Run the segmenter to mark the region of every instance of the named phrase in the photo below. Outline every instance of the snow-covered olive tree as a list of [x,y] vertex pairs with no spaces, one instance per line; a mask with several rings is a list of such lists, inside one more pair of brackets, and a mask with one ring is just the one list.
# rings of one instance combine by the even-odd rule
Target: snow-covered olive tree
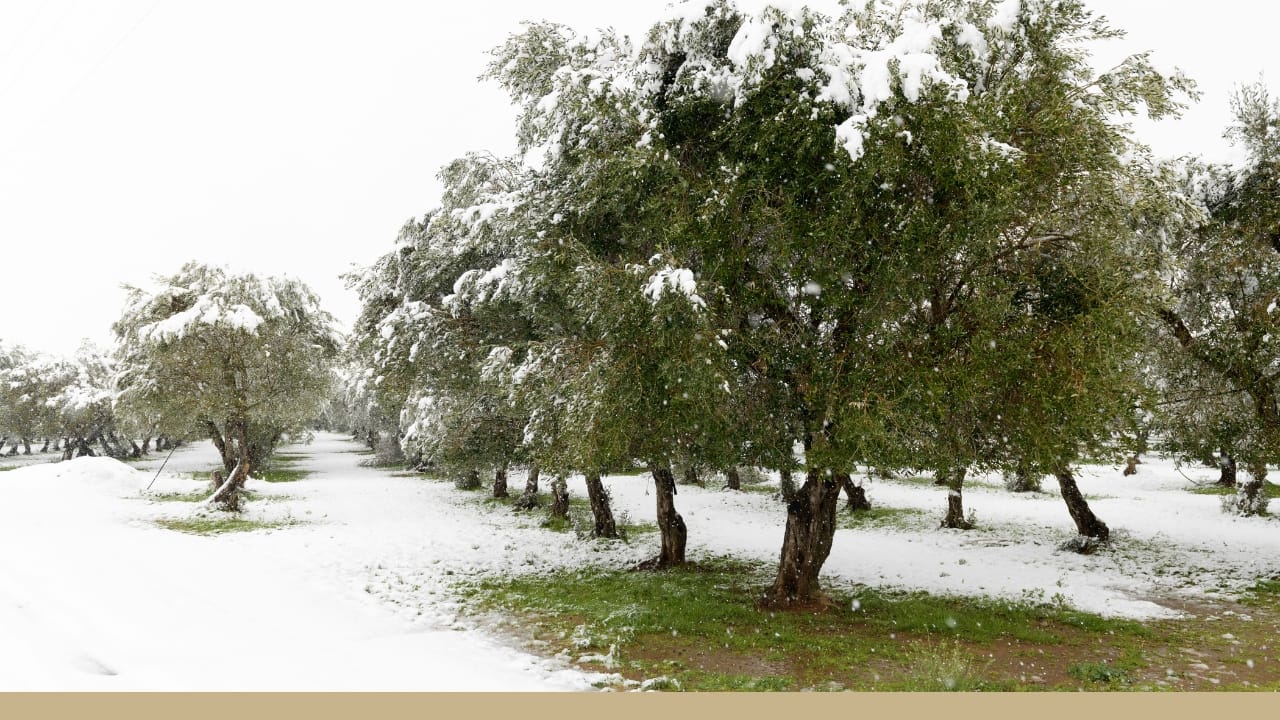
[[1220,451],[1225,468],[1242,465],[1250,472],[1229,509],[1245,514],[1260,514],[1267,505],[1263,488],[1267,464],[1280,460],[1280,241],[1280,103],[1271,98],[1265,86],[1259,83],[1240,87],[1232,100],[1236,120],[1226,134],[1248,154],[1240,167],[1200,167],[1191,181],[1193,197],[1203,207],[1206,219],[1172,246],[1175,268],[1171,281],[1171,303],[1159,313],[1170,339],[1180,352],[1168,361],[1170,396],[1163,407],[1171,443],[1186,456],[1199,459]]
[[[1135,148],[1116,116],[1145,106],[1154,116],[1173,111],[1180,80],[1161,77],[1140,55],[1101,75],[1087,64],[1086,44],[1114,34],[1076,2],[875,2],[828,15],[806,9],[744,12],[730,2],[684,4],[636,45],[609,32],[579,39],[560,26],[535,25],[500,48],[492,70],[521,108],[521,149],[540,166],[529,200],[541,209],[532,253],[587,301],[550,357],[579,363],[567,376],[584,384],[543,407],[574,407],[592,424],[571,424],[584,451],[600,452],[621,434],[655,456],[746,447],[782,466],[799,444],[807,479],[790,503],[778,574],[764,601],[782,606],[815,601],[820,569],[831,548],[841,476],[857,464],[930,467],[942,471],[1033,461],[1070,480],[1069,465],[1085,450],[1110,438],[1115,411],[1129,412],[1132,295],[1126,194],[1140,169],[1121,160]],[[678,299],[680,306],[650,303],[648,327],[633,320],[637,304],[616,295],[627,288],[633,296]],[[716,428],[718,407],[754,415],[695,439],[680,436]],[[525,376],[549,361],[531,357]],[[672,407],[673,396],[688,402],[687,412]]]
[[126,287],[127,301],[119,321],[115,322],[118,407],[124,414],[139,413],[167,434],[178,438],[209,437],[222,455],[226,476],[209,500],[232,508],[251,469],[260,466],[286,434],[303,430],[307,421],[318,415],[330,395],[330,363],[339,348],[332,317],[321,308],[314,292],[295,279],[236,274],[217,267],[188,263],[172,276],[157,277],[149,287]]

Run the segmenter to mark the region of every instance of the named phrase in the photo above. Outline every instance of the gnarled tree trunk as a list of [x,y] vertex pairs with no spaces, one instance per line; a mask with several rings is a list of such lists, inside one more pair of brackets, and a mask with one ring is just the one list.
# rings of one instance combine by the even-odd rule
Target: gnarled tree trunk
[[1077,527],[1078,535],[1102,541],[1109,537],[1109,528],[1092,511],[1079,489],[1069,468],[1064,468],[1056,472],[1055,476],[1059,484],[1061,494],[1068,508],[1070,514]]
[[967,468],[957,468],[949,472],[939,473],[936,484],[944,484],[948,489],[948,501],[947,512],[940,526],[944,528],[967,530],[972,529],[973,525],[965,516],[963,505],[963,485],[967,472]]
[[803,486],[798,489],[793,500],[787,504],[787,519],[777,575],[774,582],[766,591],[761,600],[761,606],[773,608],[789,608],[809,605],[822,600],[818,578],[822,566],[829,555],[836,527],[836,517],[841,486],[839,479],[815,469],[811,469]]
[[859,485],[854,485],[850,473],[836,473],[835,477],[840,484],[847,497],[846,510],[850,512],[865,511],[871,509],[871,505],[866,495],[865,489]]
[[522,494],[514,504],[514,508],[518,510],[526,510],[535,508],[539,505],[538,494],[538,489],[540,470],[536,464],[531,464],[528,469],[525,487]]
[[566,479],[561,475],[557,475],[552,483],[552,499],[551,516],[554,518],[567,518],[569,510],[569,498]]
[[1224,506],[1231,511],[1239,515],[1252,516],[1264,514],[1269,503],[1264,491],[1267,468],[1264,462],[1251,461],[1247,463],[1248,479],[1244,482],[1239,484],[1235,496],[1228,499]]
[[726,471],[726,488],[733,490],[741,490],[741,479],[737,467],[731,466]]
[[690,485],[705,486],[705,484],[694,466],[689,465],[685,467],[684,472],[683,482]]
[[1005,475],[1005,488],[1013,492],[1034,492],[1041,490],[1041,482],[1040,475],[1036,472],[1032,470],[1030,466],[1024,463],[1019,465],[1013,475]]
[[792,470],[782,470],[779,475],[780,479],[779,484],[779,494],[784,503],[791,503],[796,497],[797,493],[797,489],[794,482]]
[[638,566],[642,569],[662,569],[684,563],[687,537],[687,527],[674,506],[674,497],[677,491],[674,475],[669,466],[652,464],[649,469],[655,485],[657,523],[660,531],[660,551],[658,557],[645,561]]
[[611,510],[609,498],[602,482],[600,473],[596,471],[586,473],[585,478],[587,491],[591,506],[594,520],[593,536],[600,538],[618,538],[615,520]]
[[239,511],[241,507],[241,491],[245,484],[251,470],[247,429],[244,425],[240,424],[227,434],[235,436],[227,439],[227,444],[232,445],[236,455],[237,461],[223,483],[206,502],[211,505],[216,505],[228,511]]
[[1234,488],[1237,484],[1237,465],[1234,457],[1224,450],[1221,451],[1219,464],[1220,468],[1220,476],[1217,484],[1223,487]]
[[497,469],[495,472],[493,487],[493,497],[498,498],[505,498],[509,497],[507,482],[507,476],[506,467],[504,466]]

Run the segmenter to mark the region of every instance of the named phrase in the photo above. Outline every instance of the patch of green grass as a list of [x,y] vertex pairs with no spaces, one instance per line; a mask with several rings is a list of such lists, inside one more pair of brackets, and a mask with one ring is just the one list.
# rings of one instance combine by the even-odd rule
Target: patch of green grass
[[183,519],[171,518],[157,520],[156,524],[167,529],[189,534],[204,535],[216,535],[234,532],[244,532],[275,529],[300,524],[296,521],[269,521],[253,520],[236,517],[195,517]]
[[[1236,494],[1237,489],[1233,487],[1226,487],[1214,484],[1196,486],[1189,489],[1191,493],[1203,495],[1213,495],[1224,496]],[[1280,485],[1275,484],[1268,481],[1263,485],[1264,496],[1270,499],[1280,499]]]
[[846,529],[873,527],[912,527],[918,525],[922,519],[932,517],[932,513],[923,510],[906,508],[894,508],[879,506],[874,506],[869,510],[850,512],[841,507],[837,521],[838,527]]
[[[796,687],[817,686],[836,677],[866,688],[885,686],[872,683],[865,669],[880,662],[909,669],[921,663],[924,651],[910,641],[980,643],[1002,640],[1037,643],[1062,642],[1062,635],[1082,630],[1124,637],[1142,636],[1148,631],[1139,623],[1104,618],[1049,605],[937,597],[919,593],[892,593],[863,587],[830,593],[830,605],[821,612],[769,612],[756,609],[756,600],[771,578],[768,569],[731,559],[714,559],[661,572],[628,572],[591,569],[567,570],[546,575],[473,581],[459,588],[472,608],[517,614],[558,650],[602,653],[615,644],[624,668],[643,677],[672,676],[687,690],[737,689],[775,677],[790,678]],[[980,670],[963,664],[972,659],[958,644],[944,660],[972,673],[949,673],[958,689],[970,688]],[[923,668],[915,680],[909,671],[904,682],[920,684],[935,668]],[[694,661],[712,652],[715,658]]]
[[0,466],[0,472],[15,470],[21,466],[13,465],[10,466]]
[[193,503],[205,501],[212,495],[212,491],[199,491],[195,492],[184,493],[178,492],[154,493],[146,495],[147,499],[163,502],[184,502]]
[[1110,685],[1128,685],[1131,680],[1128,670],[1105,662],[1085,662],[1073,664],[1069,667],[1068,672],[1071,676],[1085,682]]
[[267,469],[259,471],[254,475],[255,479],[259,479],[271,483],[292,482],[300,480],[310,475],[310,471],[289,468],[273,466]]
[[986,668],[972,654],[963,650],[958,643],[953,642],[949,644],[935,645],[914,642],[905,661],[906,669],[902,680],[894,684],[894,689],[915,692],[955,692],[987,689],[987,683],[982,679]]
[[1275,578],[1259,580],[1253,587],[1248,590],[1245,596],[1241,598],[1241,603],[1247,605],[1269,604],[1280,600],[1280,576]]
[[759,676],[697,671],[688,671],[689,682],[699,691],[793,691],[798,689],[794,678],[773,675]]

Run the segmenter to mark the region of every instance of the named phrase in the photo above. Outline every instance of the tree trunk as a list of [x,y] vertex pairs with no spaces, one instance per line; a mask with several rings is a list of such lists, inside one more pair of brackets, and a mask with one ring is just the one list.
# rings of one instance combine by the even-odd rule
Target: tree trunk
[[1076,525],[1078,534],[1083,537],[1104,541],[1109,537],[1109,527],[1095,516],[1079,489],[1069,468],[1064,468],[1054,474],[1060,486],[1061,494]]
[[50,438],[46,436],[43,440],[43,444],[39,452],[42,454],[49,451],[50,443],[51,442]]
[[674,475],[669,466],[652,464],[649,469],[654,481],[656,493],[657,522],[660,532],[660,552],[658,556],[642,563],[638,567],[642,569],[662,569],[685,563],[685,553],[687,537],[687,528],[682,518],[675,509],[674,497],[677,492]]
[[704,482],[699,475],[695,467],[688,465],[684,470],[684,475],[683,482],[690,485],[705,486]]
[[1223,450],[1220,455],[1220,477],[1217,483],[1219,486],[1233,488],[1237,486],[1237,466],[1235,458]]
[[505,466],[496,469],[495,473],[493,487],[493,497],[498,498],[505,498],[509,497],[507,482],[507,474]]
[[1128,458],[1126,462],[1126,466],[1123,471],[1122,475],[1126,477],[1137,474],[1137,466],[1139,463],[1138,455],[1133,455]]
[[1041,483],[1039,474],[1033,472],[1029,466],[1021,463],[1012,476],[1006,475],[1005,482],[1006,489],[1015,492],[1034,492],[1041,490]]
[[965,518],[963,506],[963,483],[967,473],[967,468],[958,468],[948,472],[939,473],[935,484],[945,484],[948,489],[948,509],[940,527],[945,528],[966,530],[972,529],[973,525],[969,520]]
[[726,470],[726,488],[732,490],[741,490],[741,479],[738,471],[736,467],[732,466]]
[[1267,468],[1264,462],[1250,461],[1247,466],[1248,472],[1248,479],[1238,485],[1236,495],[1227,499],[1223,507],[1236,514],[1247,516],[1256,516],[1265,514],[1269,501],[1265,494],[1265,480],[1267,476]]
[[143,450],[134,440],[130,439],[131,451],[130,456],[135,459],[143,457]]
[[851,476],[847,473],[836,473],[835,477],[844,491],[847,497],[846,510],[850,512],[866,511],[871,509],[871,505],[866,495],[864,488],[853,483]]
[[585,480],[594,520],[593,536],[599,538],[608,538],[613,539],[618,537],[615,520],[611,510],[609,497],[603,485],[599,471],[586,473]]
[[31,447],[31,442],[29,438],[22,438],[22,442],[24,449],[23,454],[28,456],[32,454]]
[[552,498],[551,517],[556,518],[568,518],[569,508],[569,498],[567,484],[562,475],[557,475],[552,483]]
[[797,491],[791,470],[782,470],[780,473],[779,494],[784,503],[791,503],[796,499]]
[[[222,460],[225,471],[229,477],[236,464],[235,452],[232,439],[224,436],[213,422],[206,422],[206,429]],[[168,444],[168,438],[163,436],[157,440],[157,448],[161,450],[160,443]],[[228,426],[228,436],[231,430]]]
[[211,505],[217,505],[226,510],[235,512],[241,509],[241,491],[252,469],[249,454],[249,443],[247,437],[247,428],[241,424],[234,429],[234,437],[229,437],[226,441],[228,445],[233,445],[236,453],[237,461],[224,482],[206,502]]
[[777,575],[771,587],[767,589],[761,600],[761,606],[782,609],[808,606],[823,600],[819,585],[819,573],[830,552],[836,527],[836,517],[842,481],[830,474],[811,468],[804,483],[787,506],[787,519]]
[[528,469],[525,487],[523,493],[514,504],[514,508],[518,510],[526,510],[535,508],[539,505],[538,494],[538,489],[540,470],[536,464],[531,464]]

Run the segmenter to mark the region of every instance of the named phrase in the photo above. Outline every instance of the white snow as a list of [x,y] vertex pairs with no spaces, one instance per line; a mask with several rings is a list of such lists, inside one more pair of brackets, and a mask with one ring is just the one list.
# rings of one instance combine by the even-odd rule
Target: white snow
[[650,277],[643,289],[644,296],[656,304],[669,289],[674,290],[687,298],[691,304],[698,308],[705,308],[705,302],[698,294],[693,272],[686,268],[673,268],[669,266],[665,266]]
[[[290,484],[249,483],[266,498],[250,504],[258,518],[302,522],[274,530],[202,537],[155,527],[157,517],[190,515],[191,504],[150,500],[159,492],[193,492],[208,483],[174,476],[174,471],[215,467],[217,455],[206,442],[178,452],[148,495],[141,493],[153,475],[104,457],[40,464],[0,474],[0,690],[586,690],[596,677],[511,648],[455,619],[457,606],[442,596],[447,572],[470,573],[489,567],[469,562],[476,555],[496,555],[514,563],[523,553],[535,558],[564,539],[530,531],[498,534],[483,523],[469,530],[466,516],[450,509],[454,489],[359,467],[355,443],[324,435],[304,452],[316,452],[315,476]],[[411,593],[396,578],[431,568],[432,580]],[[418,608],[400,601],[397,593],[422,597]],[[503,544],[522,543],[522,552],[507,552]]]
[[[272,530],[209,536],[187,535],[155,526],[159,518],[191,516],[193,504],[162,500],[159,494],[197,491],[207,484],[178,473],[215,467],[217,455],[206,442],[179,450],[148,494],[143,491],[163,457],[153,454],[141,471],[102,457],[29,465],[0,476],[0,690],[585,690],[602,677],[573,669],[566,658],[545,660],[511,648],[493,625],[463,612],[456,581],[588,566],[625,567],[656,552],[656,536],[646,533],[627,543],[593,542],[539,528],[540,516],[485,505],[449,484],[362,467],[357,443],[322,433],[314,444],[287,449],[312,456],[299,466],[315,474],[300,481],[273,485],[251,480],[250,518],[289,523]],[[920,590],[942,594],[1061,602],[1108,616],[1151,618],[1176,616],[1177,599],[1238,591],[1280,571],[1280,538],[1276,518],[1241,518],[1221,513],[1218,496],[1187,493],[1192,482],[1210,482],[1217,474],[1212,468],[1176,468],[1166,460],[1148,457],[1135,477],[1122,477],[1119,468],[1093,465],[1080,470],[1077,481],[1097,514],[1112,527],[1114,542],[1088,557],[1057,549],[1075,530],[1051,477],[1040,493],[1010,494],[997,477],[971,475],[964,490],[965,508],[976,512],[977,530],[938,530],[948,491],[924,481],[859,478],[875,506],[906,510],[899,520],[839,530],[822,576],[826,586]],[[774,566],[786,515],[782,504],[769,494],[718,490],[682,485],[676,503],[688,526],[691,559],[730,554]],[[615,512],[649,522],[655,514],[652,481],[644,475],[606,477]],[[586,493],[580,477],[570,479],[571,494]]]

